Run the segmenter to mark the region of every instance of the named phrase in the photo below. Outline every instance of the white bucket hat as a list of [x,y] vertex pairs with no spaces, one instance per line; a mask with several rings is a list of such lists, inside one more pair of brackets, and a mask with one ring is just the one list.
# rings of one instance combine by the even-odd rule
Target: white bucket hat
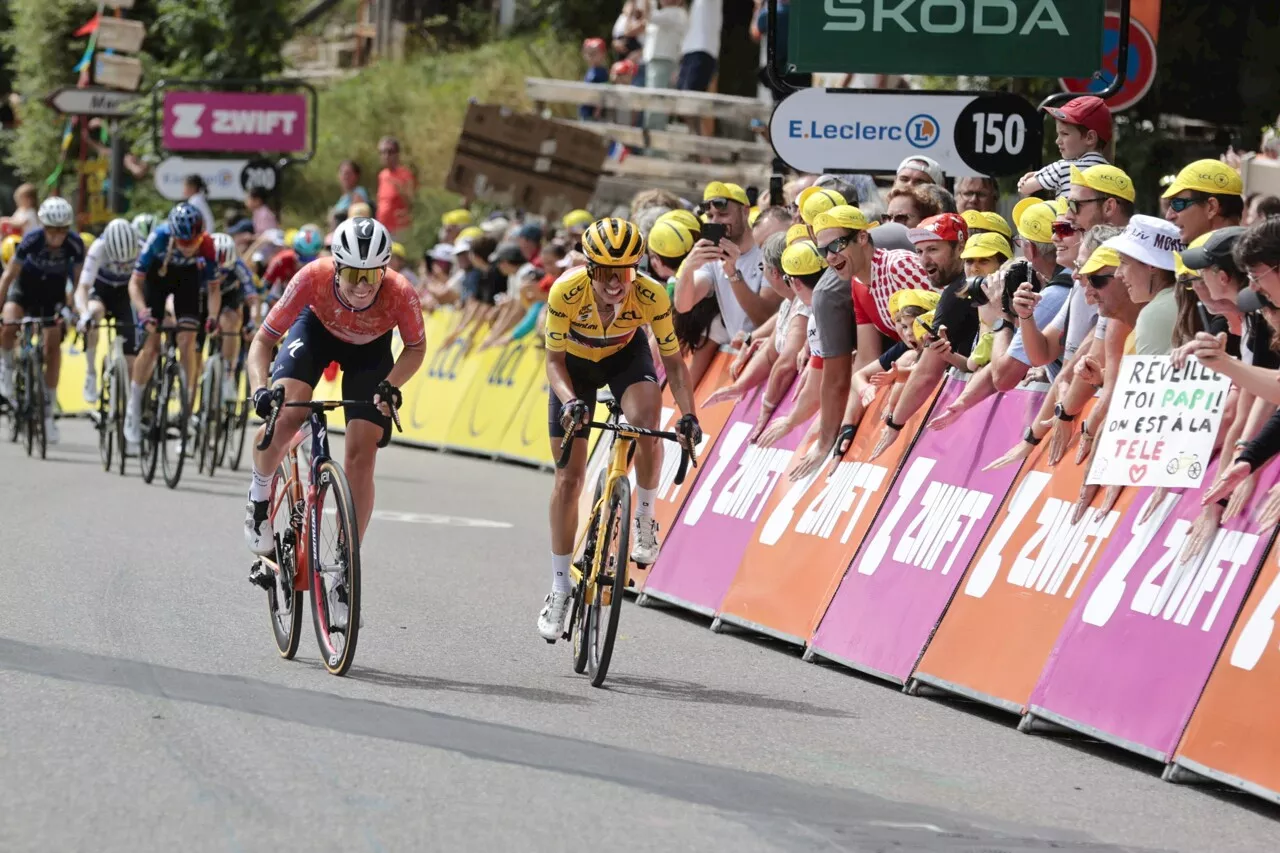
[[1107,241],[1103,245],[1147,265],[1169,271],[1174,271],[1176,267],[1174,253],[1183,251],[1184,247],[1177,226],[1167,220],[1146,215],[1134,215],[1123,233]]

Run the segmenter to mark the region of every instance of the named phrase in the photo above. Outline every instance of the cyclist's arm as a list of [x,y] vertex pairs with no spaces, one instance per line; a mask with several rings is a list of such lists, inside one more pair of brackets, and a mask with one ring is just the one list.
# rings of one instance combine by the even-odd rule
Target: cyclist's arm
[[396,284],[397,303],[397,327],[404,346],[387,378],[390,384],[399,388],[408,382],[419,370],[425,358],[425,329],[420,301],[410,283],[401,276],[397,276]]
[[140,317],[147,311],[144,293],[145,275],[141,272],[135,271],[130,278],[128,285],[130,300],[136,314]]
[[559,286],[555,286],[549,295],[544,337],[546,352],[546,373],[551,389],[563,404],[576,396],[567,366],[567,343],[570,327],[569,306],[563,303]]
[[662,354],[662,360],[665,368],[669,388],[682,413],[696,415],[696,410],[694,400],[694,389],[689,369],[682,357],[678,353],[673,355]]
[[250,345],[246,360],[246,368],[248,372],[250,388],[254,390],[261,388],[268,387],[269,372],[274,350],[283,336],[273,332],[263,324],[257,330]]
[[0,276],[0,305],[3,305],[9,290],[12,283],[17,277],[23,265],[23,262],[14,257],[5,268],[2,276]]

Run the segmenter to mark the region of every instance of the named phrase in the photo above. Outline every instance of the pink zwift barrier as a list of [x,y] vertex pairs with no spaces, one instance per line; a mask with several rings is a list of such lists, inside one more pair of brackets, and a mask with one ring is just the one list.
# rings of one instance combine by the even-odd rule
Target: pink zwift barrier
[[[809,646],[811,653],[897,683],[906,683],[948,605],[956,588],[1016,478],[1018,467],[1013,465],[985,473],[980,468],[1018,443],[1025,425],[1041,406],[1042,392],[1017,390],[983,400],[945,431],[923,430],[905,461],[876,520],[833,599]],[[944,409],[963,391],[964,382],[949,378],[939,397],[934,411]]]

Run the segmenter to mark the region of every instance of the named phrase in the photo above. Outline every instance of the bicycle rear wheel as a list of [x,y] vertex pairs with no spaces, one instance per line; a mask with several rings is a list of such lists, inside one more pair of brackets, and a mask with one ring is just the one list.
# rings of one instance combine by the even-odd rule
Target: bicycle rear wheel
[[186,455],[187,431],[190,414],[185,376],[180,366],[175,362],[171,362],[165,376],[160,409],[161,428],[160,433],[162,463],[165,483],[171,490],[177,487],[181,477]]
[[[593,516],[588,523],[587,531],[582,552],[577,561],[577,565],[582,573],[582,580],[574,587],[571,613],[569,621],[573,654],[573,670],[580,675],[587,670],[588,626],[586,599],[586,579],[590,573],[594,558],[598,527],[598,516]],[[607,471],[601,469],[595,484],[591,506],[595,509],[599,504],[607,478]]]
[[140,447],[140,456],[141,476],[145,483],[149,484],[153,481],[159,462],[161,445],[163,441],[160,408],[162,397],[160,374],[154,370],[145,388],[142,406],[142,441]]
[[222,380],[223,376],[223,359],[218,353],[208,359],[207,364],[208,383],[207,394],[203,393],[201,397],[202,413],[201,419],[204,444],[200,454],[205,458],[207,467],[206,472],[209,476],[213,476],[218,463],[219,446],[221,441],[223,414]]
[[27,414],[28,440],[27,449],[28,455],[32,455],[37,449],[41,459],[46,458],[47,447],[45,425],[46,389],[43,376],[42,361],[38,348],[27,362],[27,375],[26,379],[28,403]]
[[[111,471],[115,446],[115,408],[118,404],[115,392],[114,366],[109,358],[104,362],[100,385],[96,423],[98,432],[100,456],[102,460],[104,471]],[[94,369],[93,365],[89,365],[87,369]]]
[[[126,475],[128,451],[124,433],[124,422],[129,390],[130,378],[127,363],[122,357],[113,357],[115,385],[113,393],[117,402],[113,415],[113,422],[111,426],[115,435],[115,440],[118,450],[118,472],[120,476]],[[141,449],[138,456],[141,457]]]
[[303,498],[298,483],[289,481],[289,468],[287,460],[278,467],[272,482],[270,504],[274,509],[271,519],[274,531],[283,531],[277,538],[276,561],[279,571],[272,573],[276,581],[268,592],[268,602],[273,631],[279,654],[286,659],[292,659],[296,654],[300,640],[302,625],[302,592],[293,588],[298,569],[298,553],[301,540],[301,526],[293,523],[295,511]]
[[597,540],[597,548],[602,550],[603,564],[587,609],[588,669],[592,686],[600,687],[606,678],[616,637],[624,596],[629,557],[631,498],[630,482],[620,477],[614,481],[604,516],[605,523]]
[[199,393],[199,405],[193,409],[197,427],[195,439],[196,443],[196,458],[198,471],[204,472],[208,456],[206,439],[209,427],[208,415],[213,394],[212,386],[213,382],[213,359],[208,359],[205,364],[200,380]]
[[[313,620],[323,663],[329,672],[337,676],[345,675],[354,660],[360,621],[360,553],[357,517],[348,481],[341,467],[331,459],[319,465],[314,502],[309,511],[310,542],[308,552]],[[330,504],[336,510],[331,521],[324,511]]]

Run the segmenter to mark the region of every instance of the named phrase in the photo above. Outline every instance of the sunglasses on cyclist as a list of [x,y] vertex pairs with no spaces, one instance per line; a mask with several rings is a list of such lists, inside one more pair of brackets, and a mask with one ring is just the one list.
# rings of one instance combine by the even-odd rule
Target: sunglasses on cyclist
[[1052,234],[1054,238],[1060,239],[1066,239],[1077,233],[1078,229],[1070,222],[1055,222],[1052,225]]
[[846,235],[835,240],[823,246],[818,246],[817,249],[819,255],[824,257],[830,254],[837,254],[844,250],[854,239],[852,235]]
[[1068,207],[1068,211],[1074,215],[1078,215],[1084,205],[1105,202],[1106,198],[1081,199],[1083,200],[1068,199],[1067,203]]
[[1193,205],[1201,204],[1203,200],[1196,198],[1188,198],[1176,197],[1169,200],[1169,206],[1175,212],[1181,213]]
[[336,268],[337,276],[340,282],[352,287],[356,286],[363,281],[371,286],[380,285],[385,277],[386,268],[382,267],[371,269],[362,269],[351,267],[340,267]]
[[192,248],[200,243],[202,235],[189,238],[174,238],[174,242],[179,248],[186,249]]
[[629,266],[590,265],[589,274],[594,281],[601,283],[606,283],[616,276],[624,283],[630,283],[635,280],[637,273],[637,267],[633,265]]

